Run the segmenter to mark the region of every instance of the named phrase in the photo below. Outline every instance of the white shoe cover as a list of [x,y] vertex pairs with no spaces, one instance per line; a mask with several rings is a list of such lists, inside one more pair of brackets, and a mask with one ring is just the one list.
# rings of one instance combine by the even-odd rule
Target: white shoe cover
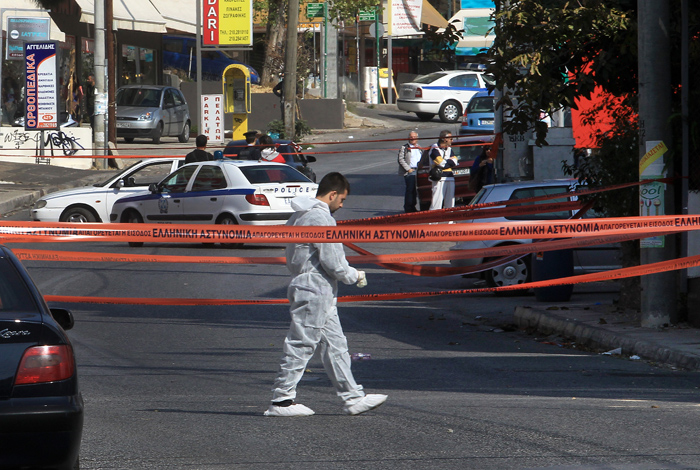
[[282,406],[270,405],[269,409],[264,412],[264,416],[279,417],[288,417],[309,416],[314,415],[314,411],[304,405],[300,404],[294,404],[284,407]]
[[345,412],[350,415],[357,415],[368,411],[378,407],[384,403],[387,400],[388,396],[383,394],[367,394],[360,400],[354,404],[345,406],[344,409]]

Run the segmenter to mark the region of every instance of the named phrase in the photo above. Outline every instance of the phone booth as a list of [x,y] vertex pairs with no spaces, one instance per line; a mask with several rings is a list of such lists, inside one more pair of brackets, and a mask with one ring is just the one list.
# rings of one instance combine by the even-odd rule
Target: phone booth
[[248,116],[251,112],[251,89],[250,72],[246,66],[238,64],[233,64],[226,67],[223,73],[222,78],[224,101],[224,113],[233,113],[233,140],[240,140],[244,139],[244,134],[248,129]]

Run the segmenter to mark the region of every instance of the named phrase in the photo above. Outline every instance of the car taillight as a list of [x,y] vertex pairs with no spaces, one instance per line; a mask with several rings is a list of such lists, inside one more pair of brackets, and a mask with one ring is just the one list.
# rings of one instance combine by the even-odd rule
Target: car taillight
[[251,204],[255,205],[268,206],[270,205],[265,195],[261,194],[247,194],[245,197],[246,201],[247,201]]
[[465,111],[463,115],[462,122],[466,124],[468,121],[468,113]]
[[418,87],[415,92],[415,98],[422,98],[422,88]]
[[67,345],[56,345],[52,346],[37,346],[26,349],[19,366],[15,381],[15,385],[43,383],[64,380],[73,376],[74,370],[74,358],[71,346]]

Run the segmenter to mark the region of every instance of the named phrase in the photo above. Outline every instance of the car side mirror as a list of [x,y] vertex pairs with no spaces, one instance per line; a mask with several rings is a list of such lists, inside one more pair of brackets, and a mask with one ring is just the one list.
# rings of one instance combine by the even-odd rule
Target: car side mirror
[[50,310],[51,314],[58,324],[66,331],[72,329],[74,325],[74,318],[72,313],[70,310],[59,308],[51,308]]
[[123,179],[121,179],[117,181],[116,186],[117,189],[123,188],[125,185],[125,183]]
[[312,163],[316,162],[317,160],[315,156],[310,155],[305,157],[307,161],[307,162]]
[[157,184],[155,183],[151,183],[148,188],[151,193],[155,194],[159,192],[159,189]]

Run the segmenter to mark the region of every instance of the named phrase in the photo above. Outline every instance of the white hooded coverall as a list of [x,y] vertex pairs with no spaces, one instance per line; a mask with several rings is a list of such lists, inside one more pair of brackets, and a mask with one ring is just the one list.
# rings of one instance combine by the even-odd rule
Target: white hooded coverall
[[[280,371],[274,385],[272,402],[279,402],[296,398],[296,387],[317,347],[327,374],[336,388],[338,396],[347,404],[353,404],[365,396],[362,386],[356,383],[351,371],[351,363],[346,338],[342,330],[337,311],[337,281],[352,285],[358,281],[358,271],[349,265],[345,257],[343,246],[339,243],[298,243],[286,245],[286,266],[293,276],[288,289],[288,297],[290,304],[291,325],[284,342]],[[295,212],[286,225],[305,226],[336,226],[335,222],[326,203],[315,198],[301,196],[293,199],[291,205]]]

